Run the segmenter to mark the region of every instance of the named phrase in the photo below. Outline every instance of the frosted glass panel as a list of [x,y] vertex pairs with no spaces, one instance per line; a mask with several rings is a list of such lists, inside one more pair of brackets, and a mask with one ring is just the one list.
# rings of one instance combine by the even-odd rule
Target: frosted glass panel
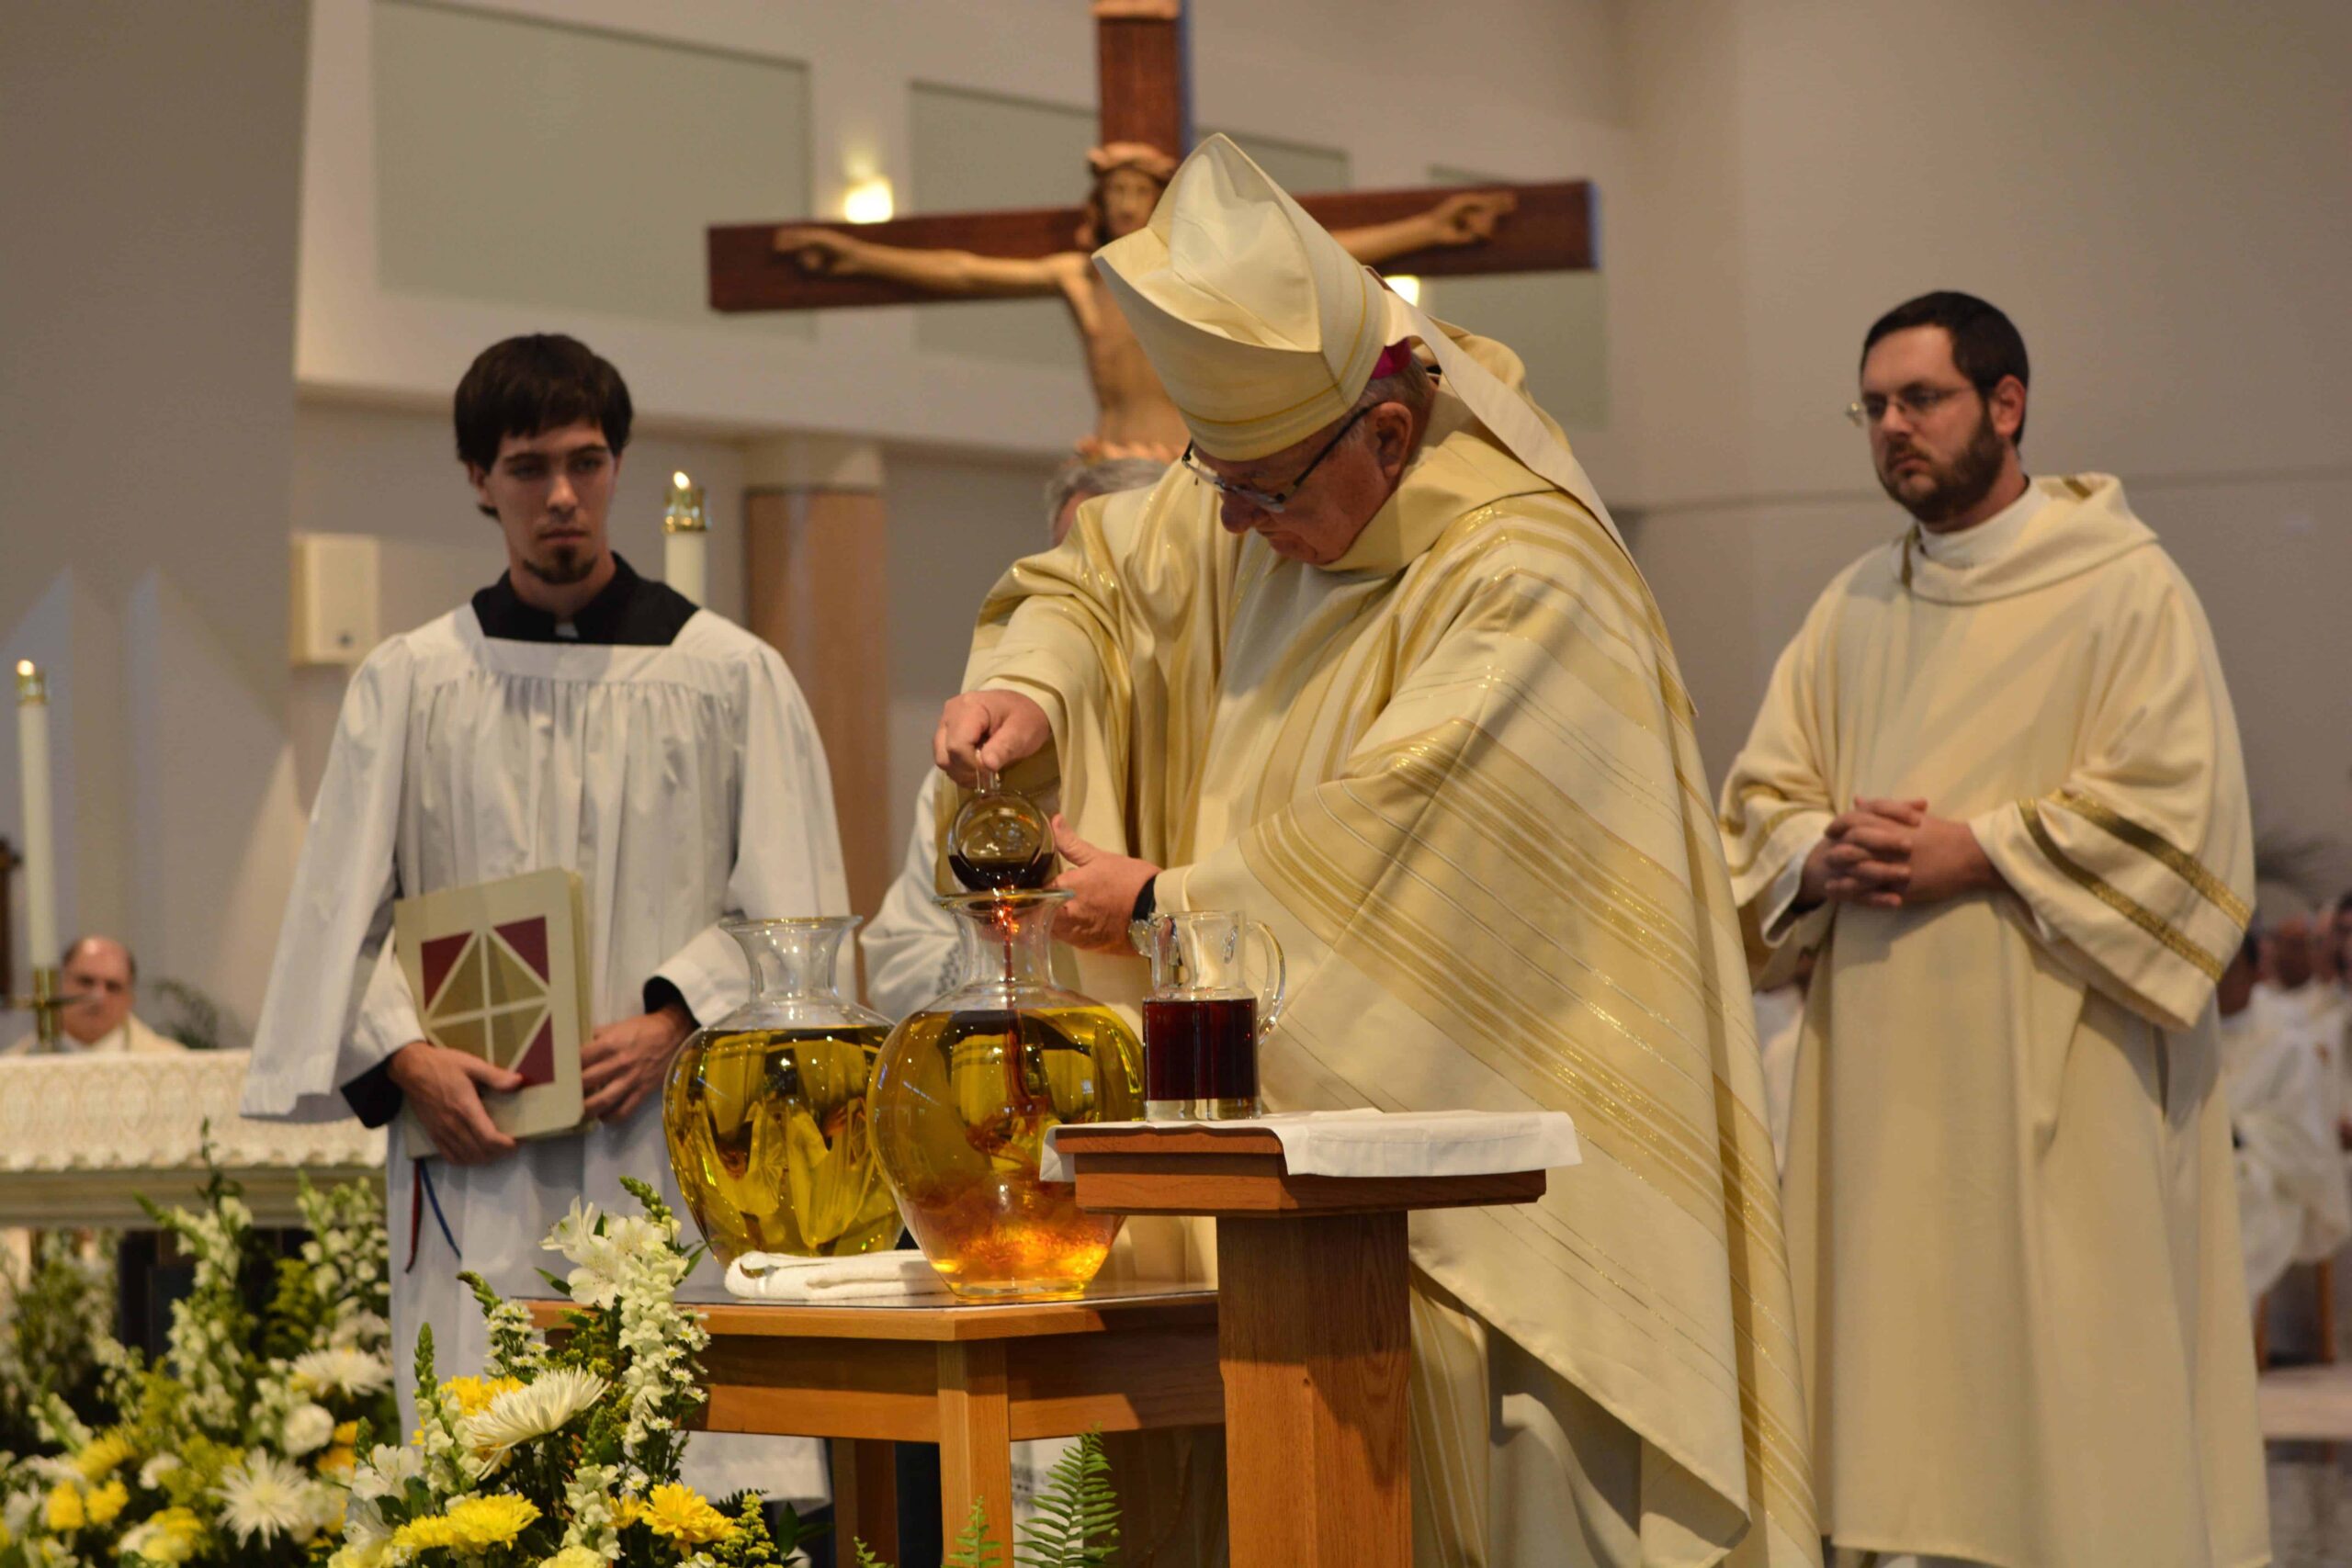
[[[1527,362],[1529,389],[1535,400],[1568,429],[1605,429],[1609,408],[1603,274],[1590,271],[1425,279],[1421,304],[1429,313],[1507,344]],[[1492,175],[1441,166],[1430,169],[1432,184],[1475,185],[1496,179]]]
[[707,309],[704,229],[714,222],[794,219],[809,211],[808,72],[801,64],[405,0],[379,0],[373,10],[379,266],[386,287],[508,303],[680,321],[721,322],[741,331],[813,336],[813,323],[799,311],[720,317]]
[[1341,190],[1351,187],[1349,155],[1344,151],[1238,131],[1223,131],[1283,187],[1295,195]]
[[[930,213],[1073,205],[1083,199],[1091,181],[1085,155],[1096,141],[1095,110],[916,83],[910,92],[911,213]],[[1057,301],[1011,300],[918,308],[916,342],[922,350],[1074,368],[1083,367],[1082,349],[1066,307]],[[1073,442],[1085,432],[1068,432]]]

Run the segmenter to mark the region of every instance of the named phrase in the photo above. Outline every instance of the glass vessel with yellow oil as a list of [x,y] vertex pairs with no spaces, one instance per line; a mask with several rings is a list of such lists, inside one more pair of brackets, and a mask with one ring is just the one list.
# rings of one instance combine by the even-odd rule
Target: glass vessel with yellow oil
[[664,1093],[664,1123],[671,1160],[689,1210],[722,1266],[751,1251],[830,1258],[894,1247],[901,1227],[895,1203],[877,1167],[865,1103],[889,1021],[842,996],[835,975],[842,943],[858,922],[854,916],[726,921],[750,964],[754,991],[750,1002],[687,1039],[670,1070]]
[[868,1102],[874,1144],[907,1224],[930,1262],[956,1294],[966,1297],[1067,1298],[1080,1293],[1102,1267],[1122,1224],[1119,1217],[1081,1212],[1072,1185],[1042,1181],[1038,1166],[1046,1133],[1056,1125],[1138,1119],[1143,1111],[1140,1043],[1117,1011],[1054,984],[1049,970],[1052,918],[1068,893],[1008,891],[943,899],[959,918],[965,983],[904,1020],[889,1036]]

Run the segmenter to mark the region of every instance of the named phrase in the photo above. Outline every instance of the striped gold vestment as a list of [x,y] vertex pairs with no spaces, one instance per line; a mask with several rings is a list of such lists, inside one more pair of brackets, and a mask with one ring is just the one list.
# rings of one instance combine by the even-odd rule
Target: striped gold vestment
[[[1160,906],[1238,908],[1272,924],[1290,959],[1292,996],[1263,1066],[1274,1107],[1560,1109],[1574,1116],[1586,1153],[1537,1205],[1415,1215],[1413,1255],[1430,1287],[1417,1305],[1417,1517],[1441,1529],[1434,1560],[1509,1563],[1817,1562],[1796,1340],[1736,916],[1672,652],[1650,596],[1622,548],[1589,513],[1520,465],[1443,396],[1429,443],[1391,501],[1339,563],[1308,569],[1218,528],[1209,491],[1175,468],[1155,490],[1090,503],[1063,548],[1017,564],[985,606],[967,683],[1022,690],[1046,707],[1056,745],[1022,783],[1052,790],[1081,837],[1161,863]],[[1516,1476],[1588,1518],[1530,1519],[1496,1500]],[[1086,956],[1082,983],[1111,999],[1137,994],[1134,962]],[[1542,1457],[1600,1431],[1615,1469]]]

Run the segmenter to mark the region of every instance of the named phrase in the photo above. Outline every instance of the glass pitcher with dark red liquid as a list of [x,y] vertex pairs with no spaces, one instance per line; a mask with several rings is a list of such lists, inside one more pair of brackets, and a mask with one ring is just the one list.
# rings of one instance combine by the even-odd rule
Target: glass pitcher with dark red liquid
[[[1152,965],[1152,987],[1142,1005],[1148,1121],[1242,1120],[1259,1115],[1258,1048],[1278,1020],[1283,994],[1284,968],[1283,952],[1269,928],[1230,910],[1162,913],[1134,925],[1133,942]],[[1251,948],[1258,951],[1260,979],[1249,977]]]

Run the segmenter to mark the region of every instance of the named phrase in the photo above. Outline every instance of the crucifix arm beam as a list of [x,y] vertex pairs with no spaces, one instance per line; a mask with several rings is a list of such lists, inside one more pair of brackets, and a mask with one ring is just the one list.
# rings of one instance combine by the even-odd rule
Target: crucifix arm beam
[[[708,231],[710,304],[720,312],[818,309],[947,301],[978,295],[946,294],[875,276],[833,276],[811,273],[775,248],[779,226],[832,230],[877,244],[913,249],[955,249],[988,256],[1034,259],[1074,251],[1081,209],[1072,207],[911,217],[873,224],[815,223],[783,226],[768,223],[712,226]],[[1516,197],[1516,205],[1489,240],[1475,245],[1430,248],[1391,257],[1383,271],[1432,276],[1589,269],[1598,266],[1596,195],[1588,181],[1540,184],[1430,187],[1301,197],[1301,206],[1334,231],[1374,228],[1416,216],[1463,190],[1504,190]]]

